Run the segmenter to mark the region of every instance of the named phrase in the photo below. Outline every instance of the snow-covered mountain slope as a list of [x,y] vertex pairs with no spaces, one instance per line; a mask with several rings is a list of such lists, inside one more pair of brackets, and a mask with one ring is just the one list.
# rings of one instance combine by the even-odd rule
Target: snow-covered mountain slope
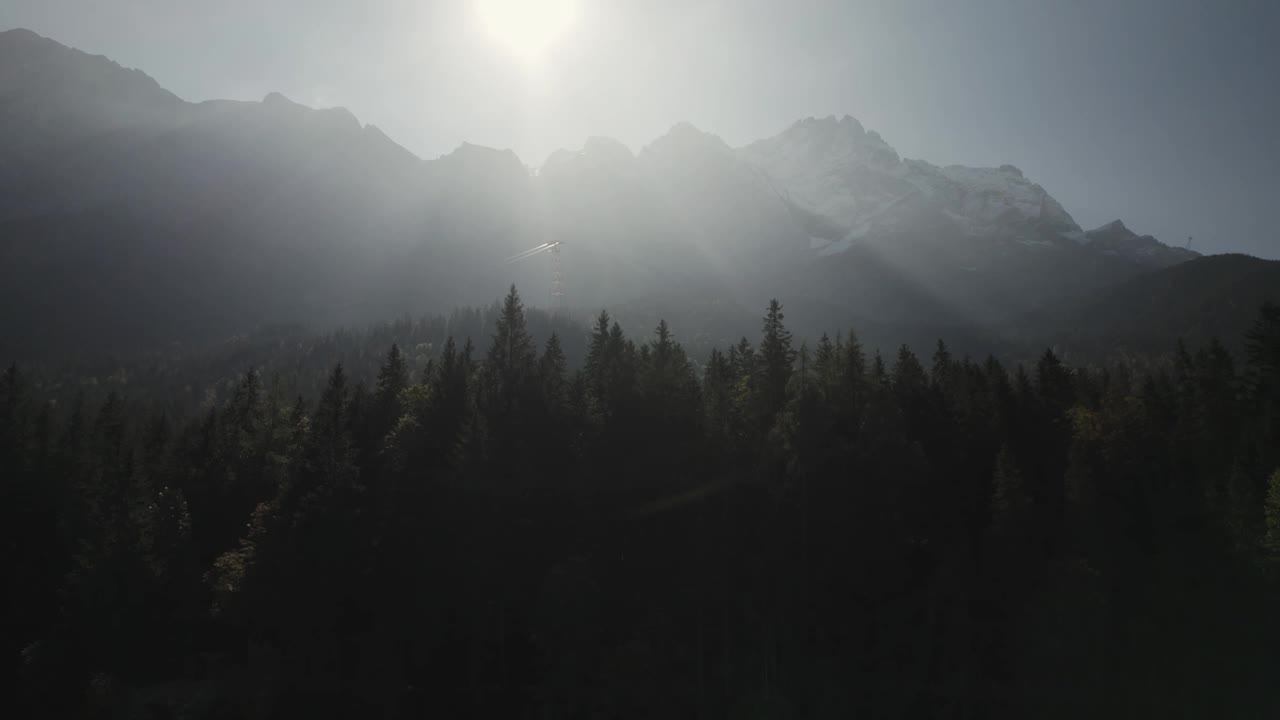
[[[739,156],[763,169],[795,204],[820,214],[848,229],[843,239],[814,239],[812,244],[819,255],[839,254],[859,242],[882,242],[905,233],[927,233],[986,238],[1030,246],[1050,246],[1063,243],[1090,244],[1090,240],[1059,202],[1012,165],[984,168],[957,166],[938,167],[922,160],[904,159],[874,131],[868,131],[855,119],[846,115],[842,118],[803,119],[775,137],[755,142],[738,150]],[[1181,251],[1172,255],[1163,251],[1169,249],[1151,238],[1151,242],[1118,242],[1105,245],[1107,252],[1141,264],[1162,266],[1195,256]]]

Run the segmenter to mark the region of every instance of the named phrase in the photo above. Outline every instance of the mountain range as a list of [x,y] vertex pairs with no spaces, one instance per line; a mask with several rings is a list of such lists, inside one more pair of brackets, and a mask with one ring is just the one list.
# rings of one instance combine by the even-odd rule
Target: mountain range
[[[1194,279],[1205,258],[1129,230],[1121,221],[1084,231],[1058,201],[1011,164],[988,168],[945,166],[905,158],[852,117],[805,118],[773,137],[738,148],[683,122],[635,153],[615,139],[589,138],[579,150],[559,150],[533,168],[511,152],[467,144],[438,159],[422,160],[343,108],[311,109],[273,92],[260,102],[181,100],[146,75],[24,30],[0,32],[0,320],[5,328],[0,347],[14,356],[45,352],[88,352],[214,340],[277,321],[332,326],[489,303],[514,282],[532,305],[545,305],[550,272],[543,257],[508,265],[503,258],[547,241],[560,240],[572,314],[584,318],[604,307],[637,326],[665,316],[688,336],[719,343],[755,329],[756,317],[770,296],[782,299],[801,334],[854,326],[887,343],[956,328],[980,329],[986,338],[1050,318],[1072,317],[1130,286],[1156,292],[1171,285],[1150,279],[1176,270]],[[1280,287],[1276,264],[1247,257],[1235,271],[1259,287]]]

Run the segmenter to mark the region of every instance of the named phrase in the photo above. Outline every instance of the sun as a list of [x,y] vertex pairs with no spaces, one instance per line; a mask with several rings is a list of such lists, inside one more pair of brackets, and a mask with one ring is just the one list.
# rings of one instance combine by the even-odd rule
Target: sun
[[575,0],[476,0],[476,6],[480,21],[491,38],[524,62],[533,62],[539,60],[551,45],[555,43],[573,23],[577,10]]

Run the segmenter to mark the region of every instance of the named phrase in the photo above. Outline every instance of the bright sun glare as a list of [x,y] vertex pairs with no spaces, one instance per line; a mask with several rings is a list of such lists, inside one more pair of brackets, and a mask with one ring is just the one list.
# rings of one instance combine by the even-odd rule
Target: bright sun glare
[[485,29],[494,40],[525,62],[535,62],[568,28],[573,22],[576,9],[576,0],[476,0],[479,17]]

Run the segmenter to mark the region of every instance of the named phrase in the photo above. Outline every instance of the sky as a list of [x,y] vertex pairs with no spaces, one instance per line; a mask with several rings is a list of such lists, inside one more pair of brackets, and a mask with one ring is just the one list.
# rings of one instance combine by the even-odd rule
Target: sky
[[578,148],[591,135],[615,137],[636,151],[684,120],[736,146],[776,134],[802,117],[850,114],[881,134],[901,155],[940,164],[1016,165],[1058,199],[1085,229],[1120,218],[1134,231],[1206,252],[1243,252],[1280,259],[1280,232],[1270,210],[1280,199],[1280,10],[1275,0],[842,0],[28,0],[2,0],[0,29],[25,27],[74,47],[141,69],[184,99],[260,99],[273,90],[313,107],[343,106],[425,159],[445,155],[464,141],[514,150],[533,167],[558,147]]

